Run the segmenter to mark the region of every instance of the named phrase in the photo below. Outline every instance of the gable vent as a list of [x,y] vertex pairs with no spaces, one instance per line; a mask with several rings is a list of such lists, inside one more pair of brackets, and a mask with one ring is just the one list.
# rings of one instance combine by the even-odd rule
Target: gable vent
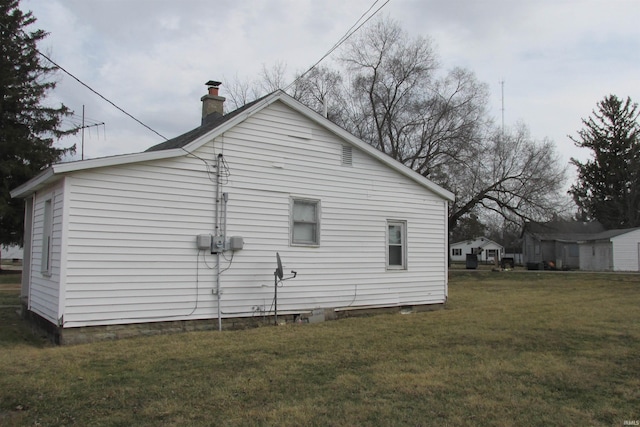
[[352,147],[347,145],[343,145],[342,148],[342,165],[347,166],[352,166],[353,158]]

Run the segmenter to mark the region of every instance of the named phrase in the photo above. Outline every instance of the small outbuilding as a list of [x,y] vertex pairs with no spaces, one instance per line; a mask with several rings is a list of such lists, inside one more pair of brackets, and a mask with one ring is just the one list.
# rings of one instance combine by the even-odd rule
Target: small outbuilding
[[553,265],[556,269],[580,269],[580,254],[578,242],[585,241],[595,234],[605,231],[604,227],[598,222],[562,221],[552,221],[547,223],[528,222],[524,225],[523,234],[523,253],[524,263],[529,266]]
[[592,236],[587,240],[579,242],[580,262],[580,270],[603,271],[640,271],[640,228],[632,228],[630,229],[610,230],[599,233]]
[[599,222],[559,221],[544,223],[527,223],[524,228],[523,237],[523,252],[526,265],[552,265],[556,268],[561,269],[569,268],[590,271],[640,271],[640,228],[606,230]]

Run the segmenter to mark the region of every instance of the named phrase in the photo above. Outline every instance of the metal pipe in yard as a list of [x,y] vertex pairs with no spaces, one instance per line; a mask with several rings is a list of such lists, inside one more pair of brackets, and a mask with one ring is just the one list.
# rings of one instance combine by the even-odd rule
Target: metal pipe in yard
[[222,236],[224,236],[226,241],[227,231],[226,233],[227,221],[227,211],[228,197],[228,193],[224,192],[226,193],[222,193],[223,204],[222,221]]

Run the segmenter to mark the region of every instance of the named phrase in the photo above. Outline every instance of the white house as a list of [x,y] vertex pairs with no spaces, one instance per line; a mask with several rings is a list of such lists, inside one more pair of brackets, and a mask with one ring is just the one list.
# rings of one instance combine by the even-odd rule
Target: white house
[[478,261],[493,263],[497,258],[498,262],[502,257],[504,253],[504,247],[501,245],[485,237],[477,237],[477,238],[454,243],[450,245],[450,253],[451,261],[456,262],[465,262],[467,254],[476,254],[478,257]]
[[[216,82],[210,82],[209,93],[203,97],[203,125],[141,153],[56,164],[10,193],[26,201],[25,250],[22,296],[28,313],[46,322],[65,343],[65,333],[86,327],[192,321],[197,320],[221,329],[235,319],[272,316],[276,307],[280,316],[329,315],[354,309],[442,305],[447,299],[447,209],[454,195],[366,144],[279,90],[224,116]],[[274,275],[277,252],[282,257],[284,272],[297,271],[297,278],[280,283],[275,301]]]
[[640,228],[610,230],[595,234],[591,236],[587,240],[579,241],[580,270],[605,271],[640,271]]

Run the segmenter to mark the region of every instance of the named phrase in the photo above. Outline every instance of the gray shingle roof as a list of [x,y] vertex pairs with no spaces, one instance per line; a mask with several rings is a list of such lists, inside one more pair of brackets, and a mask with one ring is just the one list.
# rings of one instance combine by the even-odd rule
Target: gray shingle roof
[[607,240],[634,230],[639,229],[637,228],[606,230],[602,224],[596,221],[591,222],[569,221],[553,221],[545,223],[526,223],[524,231],[530,233],[540,240],[572,242],[584,241]]
[[153,146],[144,151],[148,152],[166,150],[185,147],[186,145],[209,132],[228,121],[268,96],[266,95],[239,108],[231,112],[224,115],[211,118],[210,117],[200,126],[176,137]]
[[625,229],[617,229],[609,230],[590,236],[587,240],[608,240],[614,237],[633,231],[640,229],[640,228],[629,228]]

